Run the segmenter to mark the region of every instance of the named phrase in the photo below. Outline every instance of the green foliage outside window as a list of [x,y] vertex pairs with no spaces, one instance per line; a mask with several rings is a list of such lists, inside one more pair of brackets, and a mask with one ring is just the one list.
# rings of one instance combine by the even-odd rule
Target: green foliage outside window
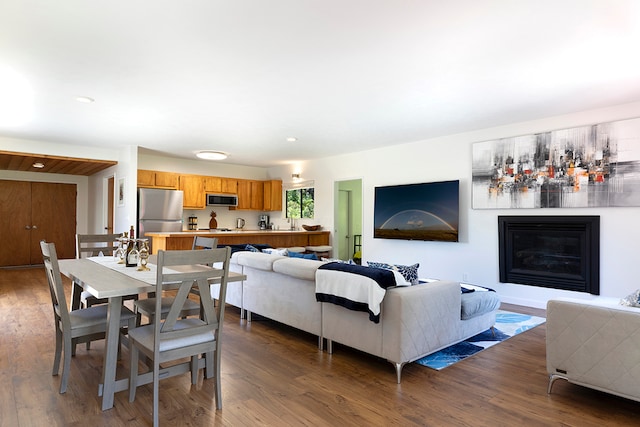
[[302,188],[300,189],[286,190],[286,217],[295,219],[302,218],[314,218],[314,188]]

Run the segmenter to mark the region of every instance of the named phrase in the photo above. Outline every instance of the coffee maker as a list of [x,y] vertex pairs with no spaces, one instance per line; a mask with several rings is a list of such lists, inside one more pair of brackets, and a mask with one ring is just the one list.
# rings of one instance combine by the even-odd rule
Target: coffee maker
[[260,229],[263,230],[267,229],[269,226],[269,216],[265,214],[261,214],[263,215],[259,215],[259,220],[258,224]]

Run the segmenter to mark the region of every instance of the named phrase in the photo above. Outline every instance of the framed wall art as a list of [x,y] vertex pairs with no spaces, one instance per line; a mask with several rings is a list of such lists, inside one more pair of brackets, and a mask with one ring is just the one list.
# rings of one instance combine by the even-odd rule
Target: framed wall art
[[473,145],[472,177],[473,209],[479,209],[605,207],[640,206],[640,118],[624,120],[475,143]]
[[123,177],[118,179],[117,192],[117,206],[122,208],[125,204],[125,178]]

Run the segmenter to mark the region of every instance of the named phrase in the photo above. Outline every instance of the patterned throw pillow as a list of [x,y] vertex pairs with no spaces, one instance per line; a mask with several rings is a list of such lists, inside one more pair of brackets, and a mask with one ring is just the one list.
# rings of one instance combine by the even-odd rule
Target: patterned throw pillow
[[343,264],[355,265],[356,263],[352,260],[354,259],[345,260],[330,258],[321,257],[321,261],[326,262],[335,262]]
[[404,278],[404,279],[412,285],[417,285],[419,282],[418,277],[418,273],[419,263],[410,266],[402,265],[398,265],[376,262],[368,262],[367,263],[369,267],[380,268],[399,271]]
[[313,253],[306,254],[294,252],[289,252],[288,255],[291,258],[300,258],[314,260],[318,260],[317,254]]
[[247,251],[256,252],[260,252],[260,250],[253,246],[254,245],[248,244],[245,246],[245,250]]
[[621,298],[620,304],[626,306],[636,307],[640,307],[640,289],[638,290],[637,290],[633,293],[622,299]]
[[262,252],[267,253],[272,255],[287,256],[288,256],[288,250],[285,248],[281,249],[267,248],[268,249],[263,249]]

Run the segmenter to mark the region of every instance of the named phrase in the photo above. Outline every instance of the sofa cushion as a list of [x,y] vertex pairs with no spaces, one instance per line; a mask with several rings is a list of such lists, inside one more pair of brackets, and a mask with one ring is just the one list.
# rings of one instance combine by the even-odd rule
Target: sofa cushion
[[463,293],[461,296],[461,320],[467,320],[498,309],[500,306],[500,299],[495,291],[478,291],[476,292]]
[[315,281],[316,270],[324,263],[322,262],[313,260],[298,258],[282,257],[273,263],[273,271],[301,279]]
[[237,264],[245,266],[262,270],[271,271],[273,270],[273,264],[275,261],[286,257],[258,252],[239,252],[235,255],[235,259]]

